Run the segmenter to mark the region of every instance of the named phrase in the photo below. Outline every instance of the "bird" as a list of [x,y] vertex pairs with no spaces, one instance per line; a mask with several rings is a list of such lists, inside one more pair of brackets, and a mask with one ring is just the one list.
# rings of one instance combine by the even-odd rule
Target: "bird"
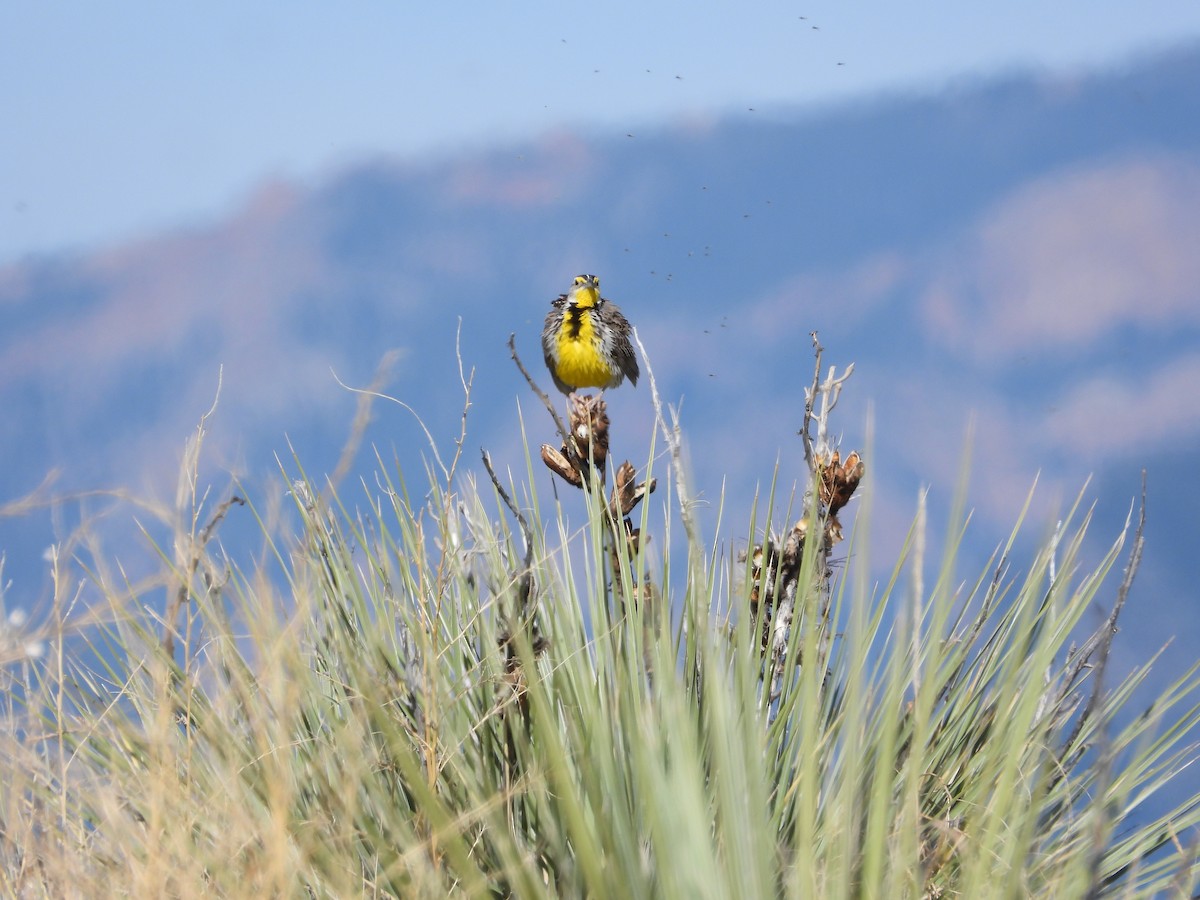
[[569,292],[555,299],[545,320],[542,341],[545,362],[555,384],[562,393],[569,395],[579,388],[616,388],[627,378],[635,386],[640,373],[630,338],[631,326],[616,304],[601,296],[599,278],[594,275],[578,275]]

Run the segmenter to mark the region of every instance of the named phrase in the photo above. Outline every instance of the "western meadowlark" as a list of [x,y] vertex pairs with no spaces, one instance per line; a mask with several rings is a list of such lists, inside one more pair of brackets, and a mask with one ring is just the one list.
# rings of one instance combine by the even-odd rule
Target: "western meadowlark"
[[576,277],[570,292],[555,299],[545,321],[542,340],[545,361],[556,386],[566,395],[581,387],[616,388],[626,377],[635,386],[640,372],[630,340],[631,326],[617,306],[600,295],[599,279],[594,275],[581,275]]

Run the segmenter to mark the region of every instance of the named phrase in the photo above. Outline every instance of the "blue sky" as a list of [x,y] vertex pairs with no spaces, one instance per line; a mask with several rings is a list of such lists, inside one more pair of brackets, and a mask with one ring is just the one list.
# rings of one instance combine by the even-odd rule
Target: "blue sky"
[[761,115],[886,91],[933,87],[1014,67],[1076,68],[1111,64],[1129,56],[1200,36],[1200,2],[1146,0],[1136,6],[1109,1],[887,4],[874,0],[851,5],[825,2],[763,2],[754,4],[634,3],[409,4],[366,3],[351,7],[308,2],[245,4],[7,4],[0,18],[0,265],[27,254],[113,242],[228,211],[266,178],[314,179],[364,157],[459,152],[566,126],[596,135],[635,133],[674,121],[753,109]]

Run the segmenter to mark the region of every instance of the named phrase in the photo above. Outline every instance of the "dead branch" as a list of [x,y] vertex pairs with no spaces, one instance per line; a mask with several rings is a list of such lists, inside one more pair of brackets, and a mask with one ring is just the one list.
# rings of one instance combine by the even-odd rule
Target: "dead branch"
[[569,454],[575,450],[570,441],[570,434],[546,393],[542,391],[523,364],[515,347],[515,333],[511,333],[508,342],[512,358],[533,392],[540,399],[552,418],[563,442],[564,452]]
[[482,460],[495,488],[502,500],[518,522],[525,546],[525,550],[521,572],[515,576],[516,588],[516,600],[517,620],[522,621],[531,621],[533,612],[530,602],[532,595],[533,560],[534,544],[531,531],[525,517],[502,485],[493,467],[489,452],[482,450]]

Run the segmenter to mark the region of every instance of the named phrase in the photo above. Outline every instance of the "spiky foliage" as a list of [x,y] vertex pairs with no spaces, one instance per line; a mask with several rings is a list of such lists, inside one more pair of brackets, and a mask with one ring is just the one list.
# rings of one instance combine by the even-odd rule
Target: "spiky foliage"
[[[835,498],[862,466],[813,448],[813,487],[803,517],[741,560],[702,545],[678,451],[678,427],[663,423],[671,458],[664,482],[667,529],[683,525],[678,549],[654,561],[625,524],[628,471],[611,503],[596,489],[567,497],[584,524],[572,531],[561,506],[542,504],[535,474],[486,482],[435,465],[418,497],[389,464],[351,501],[291,473],[291,532],[263,522],[266,552],[248,567],[216,547],[218,517],[246,512],[183,490],[184,522],[163,564],[168,601],[91,566],[112,615],[76,631],[65,602],[74,592],[64,560],[46,658],[16,674],[4,740],[0,893],[11,896],[755,897],[1144,896],[1195,889],[1190,853],[1200,808],[1196,797],[1177,797],[1157,819],[1137,815],[1191,757],[1184,737],[1197,721],[1197,675],[1189,672],[1142,712],[1126,708],[1147,668],[1108,688],[1101,678],[1114,624],[1081,639],[1081,616],[1097,603],[1122,604],[1140,551],[1140,527],[1120,536],[1094,572],[1078,565],[1088,516],[1077,511],[1041,552],[1018,567],[1008,545],[967,590],[955,569],[960,530],[952,530],[932,587],[901,573],[925,570],[921,516],[886,588],[869,591],[866,547],[853,535],[838,578],[833,577]],[[1132,550],[1125,579],[1107,579],[1124,547]]]

